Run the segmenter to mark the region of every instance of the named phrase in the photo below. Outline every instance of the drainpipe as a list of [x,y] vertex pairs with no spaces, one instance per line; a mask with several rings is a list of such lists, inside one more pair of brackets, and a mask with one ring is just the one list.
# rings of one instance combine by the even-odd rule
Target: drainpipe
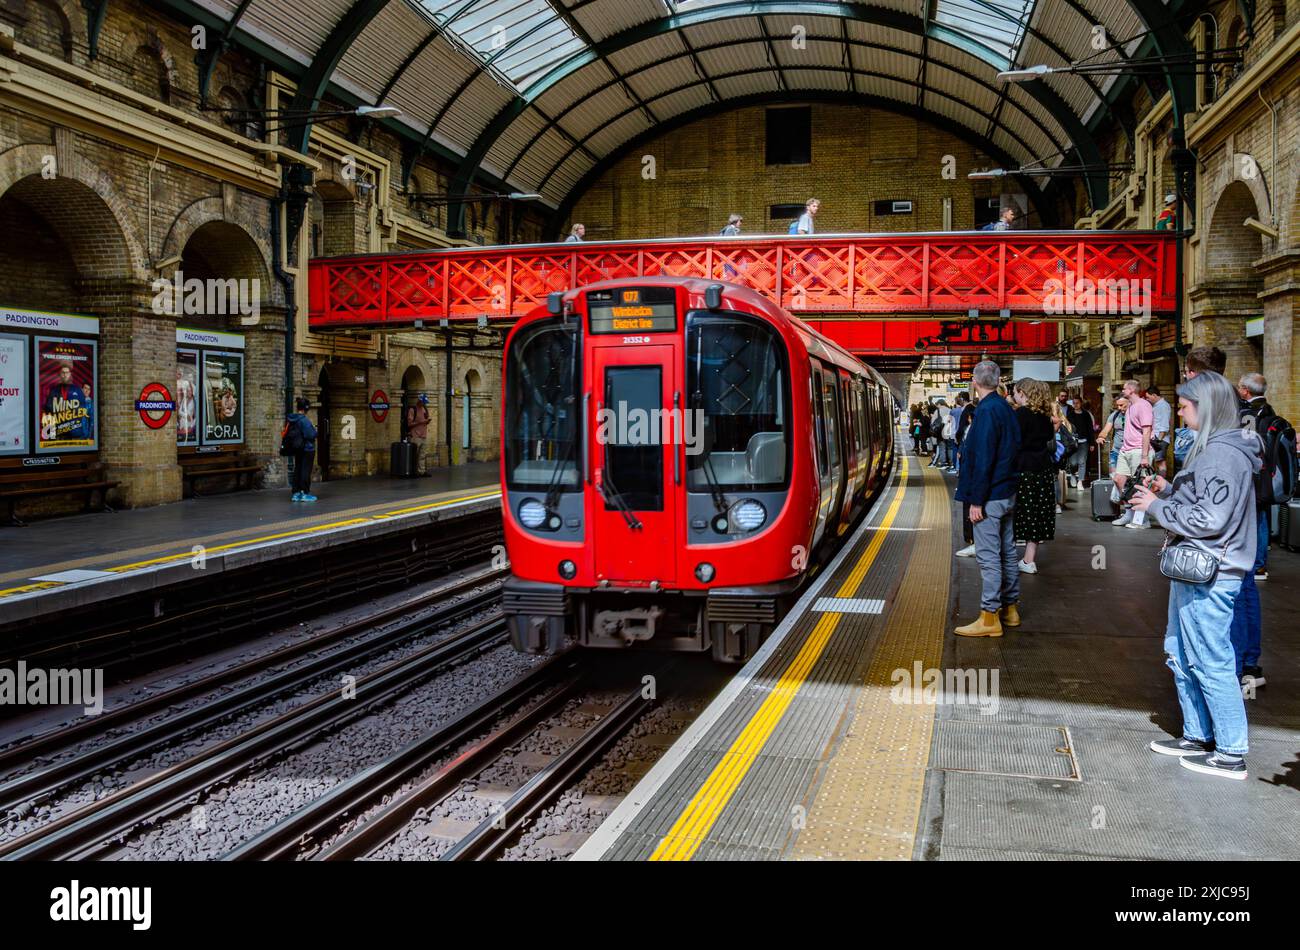
[[[294,390],[293,365],[296,342],[296,281],[294,275],[287,271],[284,266],[289,241],[297,239],[310,196],[310,189],[313,179],[313,170],[306,166],[295,164],[285,169],[283,186],[271,203],[270,223],[273,273],[284,289],[286,305],[286,315],[284,353],[284,402],[286,415],[294,411]],[[283,228],[280,221],[283,209],[285,222]]]
[[445,433],[448,465],[453,465],[453,398],[454,394],[453,377],[453,341],[451,328],[448,322],[445,334],[445,373],[446,393],[445,400],[446,406]]

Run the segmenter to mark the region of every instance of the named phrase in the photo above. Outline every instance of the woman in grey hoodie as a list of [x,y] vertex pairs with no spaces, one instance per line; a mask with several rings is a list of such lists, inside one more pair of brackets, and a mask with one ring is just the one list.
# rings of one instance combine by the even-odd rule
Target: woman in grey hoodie
[[1219,563],[1216,577],[1203,585],[1171,579],[1165,649],[1183,714],[1183,736],[1150,743],[1154,752],[1180,757],[1182,766],[1198,772],[1236,779],[1246,778],[1247,722],[1231,638],[1232,609],[1246,572],[1253,570],[1256,540],[1253,474],[1261,466],[1259,438],[1252,429],[1240,429],[1237,396],[1231,384],[1218,373],[1204,371],[1178,388],[1179,412],[1187,426],[1197,432],[1185,466],[1170,483],[1157,475],[1136,491],[1132,504],[1133,509],[1152,512],[1169,533],[1166,543],[1189,546],[1209,554]]

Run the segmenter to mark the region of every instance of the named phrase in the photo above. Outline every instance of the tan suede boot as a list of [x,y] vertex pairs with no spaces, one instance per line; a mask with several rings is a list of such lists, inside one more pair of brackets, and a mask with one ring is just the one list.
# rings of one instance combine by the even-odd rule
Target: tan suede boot
[[1006,627],[1017,627],[1021,625],[1021,618],[1016,604],[1011,604],[1003,607],[1000,612],[1000,616],[1001,624]]
[[957,635],[967,637],[999,637],[1003,636],[1003,630],[997,613],[981,610],[979,617],[969,625],[958,627],[954,631]]

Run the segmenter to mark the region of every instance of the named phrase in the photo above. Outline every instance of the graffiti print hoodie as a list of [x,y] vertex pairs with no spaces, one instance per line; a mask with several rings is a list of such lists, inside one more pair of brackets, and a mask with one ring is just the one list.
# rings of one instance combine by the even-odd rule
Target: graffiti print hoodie
[[1253,568],[1257,541],[1257,518],[1254,500],[1254,475],[1261,467],[1259,438],[1253,429],[1221,430],[1210,437],[1204,451],[1176,476],[1171,484],[1149,510],[1167,530],[1188,539],[1188,543],[1220,560],[1219,577],[1241,580]]

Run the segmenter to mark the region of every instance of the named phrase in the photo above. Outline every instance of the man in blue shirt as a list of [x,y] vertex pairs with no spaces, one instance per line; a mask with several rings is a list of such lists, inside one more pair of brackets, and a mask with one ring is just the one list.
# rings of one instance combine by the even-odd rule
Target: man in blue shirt
[[1015,545],[1013,519],[1018,478],[1014,465],[1020,446],[1020,427],[1007,401],[996,395],[1001,372],[998,364],[987,360],[975,365],[972,381],[979,398],[972,421],[962,443],[956,500],[970,505],[970,518],[982,581],[981,612],[975,622],[955,629],[956,635],[974,637],[1001,637],[1004,626],[1019,626],[1019,555]]
[[310,401],[304,397],[298,397],[295,404],[298,411],[287,416],[286,436],[291,428],[297,429],[299,447],[293,452],[294,466],[290,479],[290,486],[293,490],[291,502],[315,502],[318,498],[310,492],[312,471],[315,457],[317,430],[306,414],[310,407]]

